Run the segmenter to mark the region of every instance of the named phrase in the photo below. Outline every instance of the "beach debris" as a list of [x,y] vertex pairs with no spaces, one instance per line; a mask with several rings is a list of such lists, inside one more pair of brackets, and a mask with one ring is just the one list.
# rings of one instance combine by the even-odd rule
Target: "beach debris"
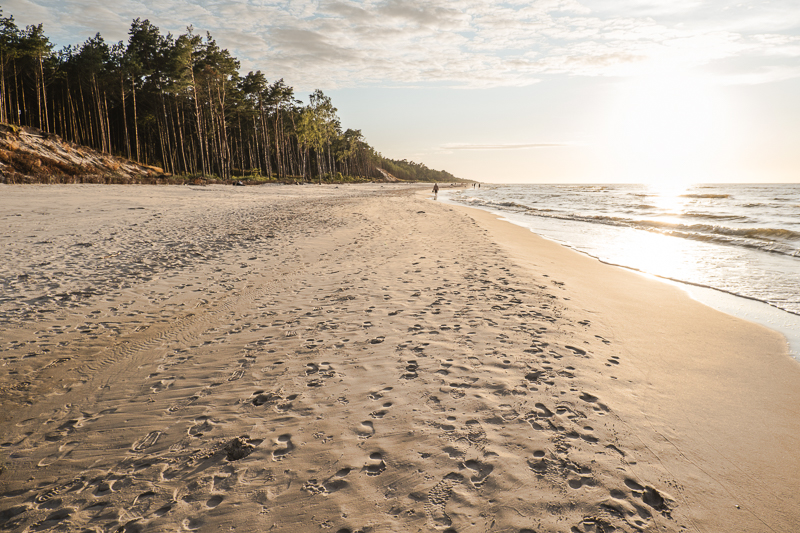
[[260,441],[251,440],[249,436],[246,435],[237,437],[225,444],[224,449],[226,453],[226,459],[229,461],[237,461],[251,454],[254,450],[256,446]]

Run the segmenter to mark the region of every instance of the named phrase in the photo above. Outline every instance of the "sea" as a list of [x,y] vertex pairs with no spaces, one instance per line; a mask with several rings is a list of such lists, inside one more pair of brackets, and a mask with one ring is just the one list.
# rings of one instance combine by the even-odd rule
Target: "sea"
[[539,235],[594,257],[603,262],[635,270],[680,285],[699,301],[733,315],[763,324],[784,334],[789,342],[791,354],[800,361],[800,184],[704,184],[678,187],[626,184],[604,185],[544,184],[482,185],[439,195],[443,200],[490,211]]

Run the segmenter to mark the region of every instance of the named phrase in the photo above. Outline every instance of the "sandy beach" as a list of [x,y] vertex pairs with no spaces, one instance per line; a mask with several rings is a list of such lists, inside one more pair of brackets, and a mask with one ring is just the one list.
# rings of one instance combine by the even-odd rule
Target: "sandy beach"
[[580,255],[484,212],[431,201],[429,188],[374,184],[330,186],[0,186],[0,469],[0,529],[7,531],[263,531],[357,533],[436,531],[537,533],[680,532],[791,532],[800,525],[800,368],[778,333],[702,306],[676,287]]

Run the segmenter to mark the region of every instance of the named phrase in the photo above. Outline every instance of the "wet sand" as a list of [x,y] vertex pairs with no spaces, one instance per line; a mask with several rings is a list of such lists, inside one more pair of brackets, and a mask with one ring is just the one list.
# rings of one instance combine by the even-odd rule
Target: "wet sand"
[[524,532],[691,531],[791,531],[800,520],[796,504],[800,418],[800,366],[788,357],[782,336],[701,306],[676,288],[591,260],[481,212],[430,201],[426,189],[374,185],[305,187],[10,186],[0,188],[0,280],[0,383],[1,419],[0,528],[11,531],[170,531],[193,530],[377,532],[388,531]]

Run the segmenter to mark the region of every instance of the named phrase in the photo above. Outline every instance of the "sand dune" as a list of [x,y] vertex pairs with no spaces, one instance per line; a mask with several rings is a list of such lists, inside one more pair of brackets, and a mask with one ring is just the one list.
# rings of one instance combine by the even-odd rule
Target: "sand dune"
[[0,277],[2,448],[0,527],[10,531],[327,531],[343,533],[397,531],[513,532],[706,531],[790,531],[800,518],[791,500],[796,492],[799,372],[778,335],[694,304],[678,290],[576,255],[484,214],[445,205],[398,185],[330,187],[203,187],[32,186],[3,188]]

